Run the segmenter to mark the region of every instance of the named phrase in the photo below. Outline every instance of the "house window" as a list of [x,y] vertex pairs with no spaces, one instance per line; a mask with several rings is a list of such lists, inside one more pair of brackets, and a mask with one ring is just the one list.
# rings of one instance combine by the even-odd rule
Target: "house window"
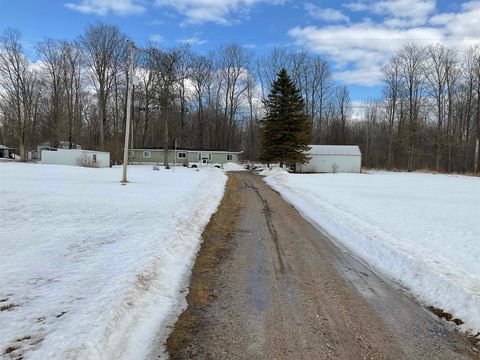
[[143,153],[143,157],[146,158],[150,158],[151,156],[151,152],[149,151],[144,151]]
[[177,155],[178,158],[182,158],[182,159],[186,158],[186,153],[184,152],[179,152]]
[[98,155],[94,154],[92,156],[93,163],[96,163],[97,161],[97,156]]
[[233,161],[233,155],[232,154],[228,154],[226,155],[227,161]]

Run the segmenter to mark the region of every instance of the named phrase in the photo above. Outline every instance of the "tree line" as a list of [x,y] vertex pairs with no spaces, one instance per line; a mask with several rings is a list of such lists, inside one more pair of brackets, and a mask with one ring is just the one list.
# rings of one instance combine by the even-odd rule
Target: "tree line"
[[[305,52],[276,48],[261,56],[238,44],[223,45],[205,54],[196,53],[188,46],[166,48],[151,42],[136,50],[135,73],[138,80],[134,86],[132,106],[132,133],[131,146],[138,148],[173,148],[243,150],[244,159],[259,160],[262,150],[261,121],[265,114],[265,101],[280,70],[285,69],[303,99],[303,111],[309,122],[309,137],[312,144],[359,144],[362,150],[364,165],[368,167],[413,170],[423,168],[449,172],[476,172],[475,148],[480,131],[480,46],[473,46],[465,52],[439,45],[426,46],[406,45],[395,53],[383,70],[383,92],[380,98],[369,100],[354,112],[348,88],[334,79],[330,65],[323,57]],[[84,148],[110,151],[115,162],[121,159],[125,126],[128,56],[127,35],[114,25],[96,23],[88,26],[74,41],[46,39],[35,45],[35,55],[27,55],[22,45],[21,34],[15,29],[6,29],[0,37],[0,143],[16,148],[23,160],[27,150],[42,144],[73,147],[79,144]]]
[[477,44],[462,52],[456,49],[437,44],[422,47],[411,44],[403,47],[392,57],[383,69],[383,94],[382,98],[366,102],[362,121],[352,124],[351,135],[353,139],[361,144],[364,156],[364,164],[368,167],[415,170],[420,169],[429,169],[441,172],[478,172],[478,140],[480,136],[480,48]]
[[[134,87],[132,106],[132,146],[139,148],[153,148],[168,147],[208,149],[243,150],[245,159],[258,160],[261,152],[260,123],[264,110],[262,102],[281,68],[286,68],[305,101],[305,113],[309,117],[312,139],[317,142],[346,142],[347,107],[349,102],[348,88],[335,84],[328,62],[320,56],[313,56],[305,52],[293,52],[283,49],[274,49],[266,56],[258,57],[251,51],[237,44],[223,45],[206,54],[195,53],[187,46],[165,48],[149,42],[145,47],[136,49],[135,70],[138,81]],[[23,160],[27,149],[35,149],[37,145],[46,144],[56,147],[61,143],[71,148],[79,144],[84,148],[110,151],[114,160],[120,160],[125,128],[128,52],[127,37],[117,26],[101,23],[91,25],[73,41],[46,39],[35,45],[35,62],[26,54],[19,31],[8,28],[0,38],[0,142],[16,148]]]

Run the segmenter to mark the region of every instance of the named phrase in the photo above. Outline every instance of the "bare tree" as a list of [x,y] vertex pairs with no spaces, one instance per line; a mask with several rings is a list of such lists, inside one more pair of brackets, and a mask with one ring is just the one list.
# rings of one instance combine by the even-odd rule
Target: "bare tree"
[[325,107],[325,103],[329,100],[326,99],[330,96],[330,91],[333,85],[333,81],[332,74],[330,70],[328,62],[324,59],[320,57],[315,57],[312,62],[312,74],[311,78],[312,88],[310,105],[311,103],[311,112],[312,116],[317,118],[317,126],[315,134],[316,134],[315,138],[317,142],[322,142],[322,136]]
[[62,123],[63,117],[63,99],[64,91],[62,79],[62,75],[65,65],[65,60],[62,53],[62,46],[60,41],[50,39],[41,42],[37,47],[37,52],[42,63],[42,84],[49,97],[49,115],[48,113],[50,136],[50,143],[54,146],[58,146],[60,140],[63,140],[63,136],[62,131],[64,127]]
[[420,117],[420,108],[423,95],[425,80],[425,63],[427,59],[427,54],[426,49],[413,44],[405,45],[398,53],[398,57],[401,65],[401,73],[402,79],[406,92],[408,112],[408,125],[406,133],[405,143],[407,147],[408,158],[407,159],[407,167],[408,171],[413,171],[415,164],[414,164],[416,148],[418,137]]
[[190,71],[188,76],[191,81],[195,94],[195,98],[197,110],[197,143],[200,149],[204,149],[206,144],[206,126],[204,112],[205,114],[205,103],[209,103],[207,99],[205,99],[208,93],[208,87],[212,80],[213,64],[211,59],[207,57],[199,55],[194,55],[191,64]]
[[68,140],[70,149],[73,148],[74,141],[77,142],[80,138],[80,134],[82,126],[82,114],[85,94],[84,93],[84,75],[82,70],[82,66],[80,52],[72,43],[66,42],[62,42],[62,52],[65,64],[64,64],[62,76],[62,80],[64,91],[64,99],[68,130],[67,131]]
[[100,138],[100,149],[105,149],[105,135],[107,124],[107,103],[119,71],[124,70],[127,57],[126,36],[120,31],[118,27],[101,23],[88,26],[84,34],[80,36],[78,43],[81,48],[85,64],[90,68],[90,73],[97,93],[100,124],[99,134]]
[[347,138],[346,132],[347,130],[347,120],[349,115],[350,101],[349,89],[345,86],[340,86],[336,88],[335,97],[336,95],[336,107],[338,110],[338,119],[339,123],[340,131],[335,133],[335,143],[346,144]]
[[400,63],[398,57],[393,57],[387,65],[383,68],[384,80],[384,84],[383,93],[385,98],[388,123],[388,131],[387,168],[392,170],[393,164],[393,150],[394,128],[398,103],[398,99],[400,95],[401,80],[400,77]]
[[[473,115],[475,112],[474,106],[476,85],[478,80],[477,79],[478,58],[480,53],[480,48],[477,46],[473,46],[468,49],[464,55],[462,66],[462,78],[463,80],[460,86],[460,116],[462,119],[464,138],[463,164],[462,171],[466,172],[468,168],[468,158],[469,142],[472,132],[474,132],[473,125]],[[474,159],[474,171],[477,165]],[[476,137],[478,140],[478,131]]]
[[246,97],[248,105],[248,116],[247,139],[245,149],[246,147],[246,154],[248,159],[254,159],[260,157],[260,152],[258,147],[260,143],[256,139],[255,134],[259,132],[258,123],[256,115],[255,100],[257,95],[256,92],[256,81],[252,73],[248,73],[246,80]]
[[169,119],[172,115],[178,95],[176,88],[180,80],[179,66],[180,66],[182,52],[178,49],[174,49],[164,52],[154,47],[148,49],[151,58],[154,83],[155,101],[160,108],[164,127],[163,135],[164,155],[164,166],[168,168],[168,153],[170,145],[170,140]]
[[251,60],[251,56],[244,48],[237,44],[233,44],[220,48],[218,63],[219,72],[223,86],[222,88],[224,95],[224,117],[227,121],[226,132],[226,137],[224,145],[228,150],[231,145],[236,113],[240,105],[240,98],[247,89],[246,83],[246,79]]
[[436,145],[436,170],[440,171],[442,147],[444,140],[443,128],[446,115],[447,106],[446,99],[447,96],[446,91],[446,76],[445,61],[447,49],[440,45],[432,45],[428,47],[429,59],[429,63],[427,66],[426,77],[429,83],[430,95],[435,99],[436,105],[435,109],[437,120]]
[[20,160],[25,162],[27,146],[29,142],[28,135],[34,120],[35,106],[35,101],[38,97],[37,78],[28,60],[23,51],[20,34],[17,30],[11,29],[6,29],[0,39],[0,84],[4,90],[0,94],[2,101],[3,112],[9,117],[13,126],[13,132],[19,146]]
[[476,130],[476,141],[474,161],[474,170],[475,174],[478,174],[479,164],[478,144],[480,137],[480,55],[478,51],[480,49],[476,46],[474,49],[474,72],[475,76],[476,98],[476,110],[475,108],[476,114],[475,118]]

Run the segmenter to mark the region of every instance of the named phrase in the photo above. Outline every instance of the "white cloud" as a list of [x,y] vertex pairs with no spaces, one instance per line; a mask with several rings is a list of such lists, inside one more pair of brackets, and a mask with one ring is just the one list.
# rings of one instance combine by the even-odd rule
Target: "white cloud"
[[403,21],[403,25],[415,26],[424,24],[430,14],[432,14],[436,7],[436,0],[394,0],[392,1],[380,1],[374,3],[373,10],[377,13],[386,15],[390,17],[390,19],[400,19]]
[[[345,83],[372,86],[380,84],[382,78],[380,69],[397,50],[407,43],[415,43],[421,45],[428,45],[434,43],[439,43],[464,49],[480,38],[480,28],[477,23],[480,16],[480,3],[476,1],[464,3],[459,12],[453,13],[432,14],[432,1],[419,1],[420,5],[417,9],[417,14],[403,7],[408,3],[414,7],[414,3],[410,0],[396,0],[389,2],[378,2],[376,6],[372,7],[369,11],[376,14],[382,13],[382,19],[378,24],[368,20],[342,25],[296,27],[290,30],[289,34],[294,40],[296,44],[312,51],[329,57],[334,64],[337,78]],[[348,8],[360,9],[365,2],[345,4]]]
[[187,38],[183,38],[178,40],[179,43],[190,45],[192,46],[205,44],[208,41],[203,39],[202,39],[197,36],[192,36],[194,37]]
[[405,29],[392,29],[381,24],[374,24],[369,21],[345,26],[330,26],[319,28],[312,26],[303,28],[297,27],[290,30],[289,35],[295,39],[296,44],[308,48],[314,52],[327,55],[333,60],[338,69],[337,78],[347,83],[352,83],[364,85],[377,85],[381,79],[380,69],[390,56],[403,45],[410,42],[416,42],[422,44],[430,43],[430,39],[443,39],[443,34],[439,29],[424,27]]
[[305,3],[305,9],[312,18],[329,22],[349,22],[349,17],[342,13],[341,11],[329,8],[323,8],[319,7],[314,4],[310,3]]
[[155,5],[159,7],[163,7],[167,6],[172,8],[187,18],[187,23],[194,24],[199,24],[208,22],[212,22],[225,25],[232,24],[231,16],[242,14],[247,14],[252,7],[261,3],[266,4],[278,4],[283,2],[283,0],[155,0]]
[[150,41],[158,43],[164,42],[162,41],[164,40],[162,35],[158,34],[153,34],[149,36]]
[[366,11],[369,7],[366,2],[362,2],[359,1],[355,2],[351,2],[342,4],[344,7],[352,11],[357,12]]
[[352,11],[359,12],[368,12],[386,17],[384,24],[394,27],[417,26],[427,23],[426,22],[428,18],[436,9],[436,0],[384,0],[380,1],[372,0],[359,0],[361,1],[349,2],[342,5]]
[[111,12],[117,15],[125,16],[126,15],[140,14],[145,11],[145,7],[135,2],[135,0],[81,0],[78,2],[65,4],[66,7],[86,14],[94,14],[102,16],[106,16]]
[[347,70],[334,72],[333,75],[335,79],[344,83],[349,84],[357,84],[367,86],[373,86],[377,85],[381,83],[383,78],[382,73],[379,67],[376,67],[373,71],[368,69],[362,68],[357,68],[353,70]]
[[480,2],[476,1],[472,1],[462,4],[462,11],[455,13],[444,13],[433,16],[430,20],[431,25],[442,27],[447,35],[453,39],[463,41],[470,39],[480,39]]

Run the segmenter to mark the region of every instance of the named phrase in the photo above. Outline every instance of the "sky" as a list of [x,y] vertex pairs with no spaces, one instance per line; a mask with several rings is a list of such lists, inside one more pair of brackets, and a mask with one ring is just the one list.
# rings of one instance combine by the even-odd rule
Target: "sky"
[[375,1],[371,0],[322,0],[312,1],[276,0],[14,0],[0,0],[0,28],[13,27],[21,31],[26,50],[33,59],[35,55],[35,44],[47,37],[66,40],[73,39],[83,32],[87,25],[99,21],[118,25],[139,46],[145,45],[149,40],[157,42],[160,46],[169,47],[189,43],[196,52],[205,53],[222,44],[235,42],[261,55],[269,53],[273,47],[285,47],[294,51],[305,50],[322,56],[329,60],[335,79],[349,87],[352,100],[358,102],[378,97],[381,92],[381,68],[400,47],[407,43],[429,44],[438,43],[456,47],[461,51],[480,40],[480,1],[408,0]]

